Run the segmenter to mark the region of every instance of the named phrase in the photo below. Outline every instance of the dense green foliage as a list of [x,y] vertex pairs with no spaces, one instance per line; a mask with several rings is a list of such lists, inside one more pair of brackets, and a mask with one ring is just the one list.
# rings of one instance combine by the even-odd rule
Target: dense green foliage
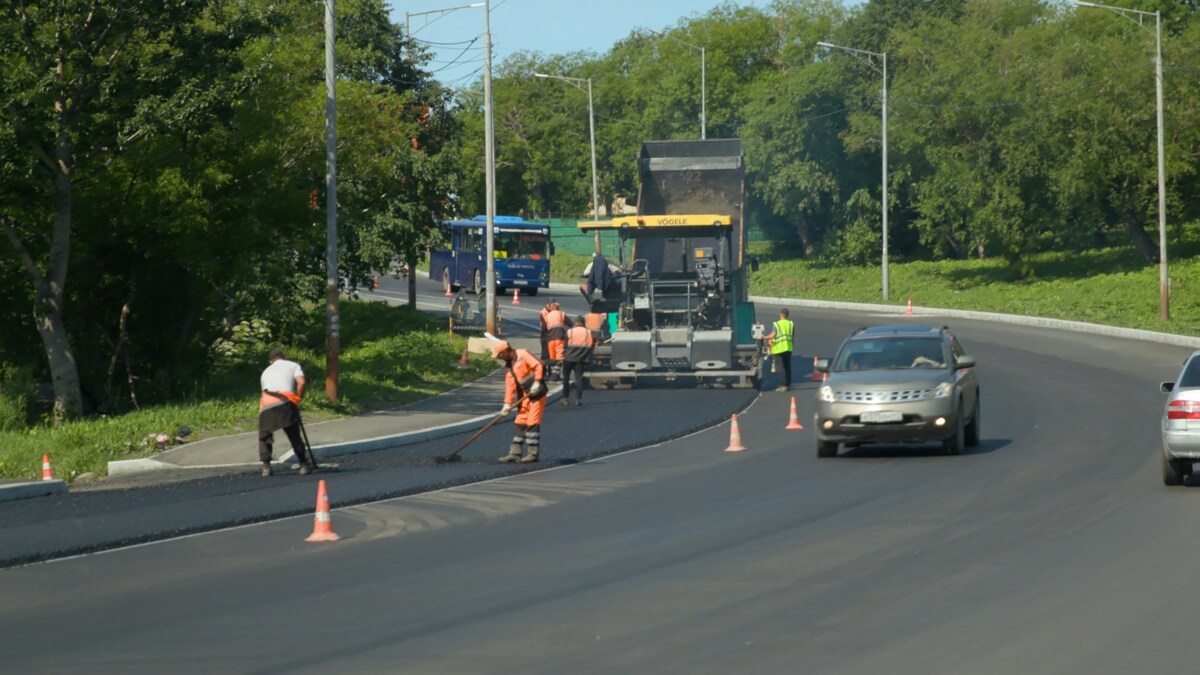
[[[287,346],[288,356],[302,364],[310,384],[304,405],[308,421],[396,407],[452,389],[492,371],[496,363],[482,355],[472,355],[469,369],[457,367],[466,340],[448,333],[443,322],[407,307],[392,307],[376,302],[345,302],[341,308],[347,327],[343,340],[341,401],[334,405],[324,395],[323,349],[311,347],[323,339],[323,307],[307,312],[299,322],[299,342]],[[0,391],[0,478],[39,478],[41,455],[51,449],[56,474],[67,479],[85,472],[105,473],[107,461],[149,456],[157,452],[151,435],[163,434],[172,438],[181,427],[190,427],[189,442],[213,436],[257,429],[258,377],[265,364],[266,345],[248,339],[205,378],[171,404],[151,406],[122,415],[76,420],[54,427],[4,426],[5,411],[12,399]],[[247,446],[247,461],[254,461],[253,443]]]
[[[702,130],[698,44],[706,48],[707,136],[744,139],[749,221],[778,244],[775,254],[808,262],[774,266],[781,288],[835,265],[878,264],[881,249],[882,61],[818,47],[819,41],[887,54],[889,251],[894,262],[930,261],[908,269],[935,276],[941,260],[966,259],[1021,293],[1060,293],[1045,261],[1078,255],[1084,276],[1125,274],[1152,279],[1158,250],[1154,22],[1053,0],[869,0],[849,10],[833,0],[777,0],[766,8],[725,5],[654,32],[637,29],[603,54],[519,52],[496,66],[497,211],[530,216],[585,216],[591,204],[587,92],[537,72],[592,80],[600,201],[606,211],[637,196],[635,153],[644,139],[697,138]],[[61,0],[0,5],[0,315],[0,430],[87,413],[118,413],[188,397],[245,350],[277,341],[319,351],[323,339],[307,326],[323,297],[326,263],[323,3],[294,0]],[[435,233],[427,226],[444,214],[484,213],[482,85],[453,93],[434,79],[429,54],[390,20],[383,0],[342,0],[338,3],[339,263],[341,290],[351,296],[396,257],[416,260]],[[1110,4],[1162,13],[1169,249],[1177,259],[1194,247],[1185,225],[1200,215],[1200,4],[1194,0],[1109,0]],[[1192,321],[1186,261],[1174,260],[1177,320]],[[1095,316],[1082,299],[1070,318]]]
[[[0,13],[0,194],[0,226],[7,236],[0,247],[0,311],[9,329],[0,334],[0,364],[33,364],[29,378],[52,382],[58,413],[117,412],[188,393],[212,366],[213,348],[246,321],[264,325],[276,340],[289,341],[325,290],[325,119],[323,5],[295,0],[65,0],[54,3],[8,3]],[[339,267],[342,291],[352,293],[396,257],[415,258],[424,247],[428,224],[448,207],[456,171],[443,147],[456,130],[448,93],[423,70],[428,55],[407,40],[380,0],[346,0],[338,3]]]
[[[820,41],[888,55],[889,247],[893,259],[1001,258],[1024,279],[1037,272],[1030,258],[1041,252],[1133,244],[1147,265],[1157,260],[1157,182],[1153,16],[1144,21],[1052,0],[871,0],[849,11],[833,0],[778,0],[765,9],[724,6],[663,29],[670,39],[639,29],[604,54],[517,54],[501,64],[495,82],[500,213],[583,216],[591,211],[586,99],[561,82],[533,77],[534,71],[593,79],[601,205],[636,196],[634,156],[643,139],[695,138],[699,135],[700,85],[699,54],[675,40],[706,47],[708,137],[742,137],[748,166],[747,197],[751,222],[799,256],[846,264],[876,263],[881,247],[881,60],[819,47]],[[1200,216],[1200,174],[1200,24],[1198,3],[1173,0],[1110,0],[1114,5],[1164,13],[1166,164],[1171,248],[1182,244],[1182,224]],[[464,128],[482,128],[478,91],[463,96]],[[476,166],[483,146],[476,136],[463,136],[465,166]],[[482,212],[481,177],[464,185],[463,201]]]

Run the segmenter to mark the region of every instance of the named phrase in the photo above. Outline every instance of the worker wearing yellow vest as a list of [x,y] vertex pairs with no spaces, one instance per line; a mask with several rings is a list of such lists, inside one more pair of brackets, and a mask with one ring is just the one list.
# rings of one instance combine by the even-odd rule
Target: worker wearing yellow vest
[[310,451],[306,446],[301,433],[301,418],[299,406],[305,393],[306,379],[301,366],[297,363],[286,359],[284,352],[278,348],[269,352],[269,364],[260,377],[259,453],[263,476],[272,476],[273,435],[275,431],[283,430],[290,441],[299,464],[301,474],[308,474],[315,464]]
[[780,309],[779,320],[772,324],[772,331],[764,337],[770,346],[770,352],[776,359],[777,370],[780,374],[780,384],[776,391],[787,391],[791,384],[791,360],[794,344],[794,324],[789,318],[789,312],[787,308]]

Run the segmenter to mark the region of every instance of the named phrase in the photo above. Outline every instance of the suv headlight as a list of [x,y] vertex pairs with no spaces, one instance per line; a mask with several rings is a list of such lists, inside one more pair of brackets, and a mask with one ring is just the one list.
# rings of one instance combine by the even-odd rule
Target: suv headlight
[[818,389],[818,400],[824,402],[834,402],[835,400],[834,394],[831,386],[825,385]]
[[944,381],[937,386],[934,391],[934,398],[939,399],[949,397],[954,393],[954,384],[948,381]]

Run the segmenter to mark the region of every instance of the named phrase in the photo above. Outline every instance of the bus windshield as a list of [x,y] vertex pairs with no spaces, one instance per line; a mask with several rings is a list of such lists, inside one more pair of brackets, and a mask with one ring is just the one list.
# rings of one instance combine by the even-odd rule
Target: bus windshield
[[517,259],[540,260],[548,258],[548,244],[549,238],[544,234],[533,232],[499,232],[494,235],[494,249],[496,258],[507,259]]

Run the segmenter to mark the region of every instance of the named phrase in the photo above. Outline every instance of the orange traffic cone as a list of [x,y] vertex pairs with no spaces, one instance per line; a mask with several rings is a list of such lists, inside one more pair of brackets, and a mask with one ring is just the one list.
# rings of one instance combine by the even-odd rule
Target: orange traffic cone
[[798,419],[795,396],[791,396],[789,420],[788,424],[784,429],[793,430],[802,430],[804,428]]
[[813,360],[813,364],[811,376],[812,381],[822,381],[822,374],[817,369],[817,365],[818,357],[814,355]]
[[372,288],[374,289],[378,289],[379,287],[379,276],[377,273],[373,278],[373,284]]
[[742,445],[737,419],[737,415],[733,414],[731,418],[730,445],[725,450],[725,452],[739,452],[744,451],[748,448]]
[[319,480],[313,533],[304,541],[311,542],[336,541],[341,538],[332,529],[328,496],[327,491],[326,480]]
[[460,368],[467,368],[469,365],[469,355],[468,348],[464,347],[458,366]]
[[453,293],[451,291],[449,283],[447,283],[445,287],[445,290],[444,297],[453,297]]
[[910,296],[907,303],[906,315],[910,316],[914,314],[913,309],[912,300]]
[[519,300],[519,289],[513,289],[513,297],[512,304],[517,305],[521,304]]
[[51,464],[48,454],[44,454],[42,462],[42,480],[54,480]]

